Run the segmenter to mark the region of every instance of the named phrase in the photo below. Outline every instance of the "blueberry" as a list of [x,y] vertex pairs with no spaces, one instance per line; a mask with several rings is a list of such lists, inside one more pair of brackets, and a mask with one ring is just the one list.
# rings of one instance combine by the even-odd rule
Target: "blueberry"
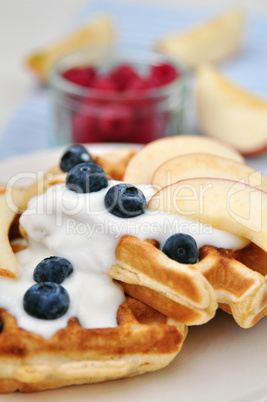
[[141,190],[131,184],[121,183],[111,187],[106,194],[104,201],[105,206],[108,211],[112,214],[118,217],[123,218],[129,218],[137,216],[143,214],[146,208],[146,200],[144,195]]
[[40,283],[41,282],[54,282],[59,284],[63,282],[67,276],[73,272],[73,266],[68,260],[61,257],[51,256],[43,260],[35,267],[33,276],[35,281]]
[[70,190],[74,191],[78,193],[85,193],[96,192],[108,186],[108,181],[107,176],[104,170],[99,166],[93,163],[82,163],[75,166],[68,172],[66,179],[66,187]]
[[3,328],[3,322],[1,316],[0,317],[0,332],[2,332]]
[[199,253],[196,242],[192,236],[185,234],[179,233],[173,235],[168,238],[163,247],[162,250],[168,257],[178,262],[185,264],[193,264],[197,262]]
[[26,312],[33,317],[43,319],[50,320],[59,318],[67,312],[70,303],[69,296],[65,288],[58,284],[50,282],[44,282],[33,285],[29,288],[25,294],[23,300],[23,305]]
[[70,145],[66,150],[62,156],[60,162],[60,167],[63,172],[67,172],[73,167],[81,163],[88,162],[92,163],[94,162],[92,157],[88,152],[84,146],[80,145]]

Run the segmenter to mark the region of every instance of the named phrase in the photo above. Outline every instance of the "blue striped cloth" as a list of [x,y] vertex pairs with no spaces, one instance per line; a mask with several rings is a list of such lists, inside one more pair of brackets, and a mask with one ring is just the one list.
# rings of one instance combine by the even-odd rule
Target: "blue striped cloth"
[[[93,14],[101,11],[110,12],[117,19],[119,26],[119,35],[122,45],[134,44],[143,47],[151,48],[157,36],[168,31],[182,29],[206,19],[213,15],[217,10],[212,9],[194,8],[181,9],[174,5],[170,5],[134,2],[100,0],[91,3],[77,16],[73,23],[77,25]],[[35,92],[30,95],[22,104],[7,124],[0,137],[0,159],[37,150],[49,148],[53,146],[50,140],[51,121],[50,110],[50,104],[47,90],[36,88]],[[266,20],[259,16],[249,16],[247,37],[244,46],[237,55],[220,66],[225,74],[248,89],[262,96],[267,98],[267,82],[266,75],[267,55],[267,43],[266,39],[267,27]]]

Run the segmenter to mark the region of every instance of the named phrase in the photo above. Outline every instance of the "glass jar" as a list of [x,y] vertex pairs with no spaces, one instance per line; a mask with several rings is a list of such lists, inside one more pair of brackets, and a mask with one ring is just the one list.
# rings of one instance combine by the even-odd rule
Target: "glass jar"
[[[124,49],[112,47],[92,47],[83,49],[65,56],[55,65],[50,75],[49,86],[52,104],[52,110],[53,116],[52,141],[54,145],[62,145],[70,143],[95,143],[110,142],[137,143],[144,144],[161,137],[178,134],[184,132],[184,116],[187,91],[187,71],[183,66],[167,58],[162,54],[146,50],[128,48]],[[165,63],[170,64],[176,68],[178,75],[173,81],[167,84],[140,90],[108,91],[101,89],[82,86],[74,83],[65,78],[63,73],[74,67],[92,67],[101,77],[106,76],[118,66],[125,65],[133,67],[140,77],[146,77],[153,66],[157,66]]]

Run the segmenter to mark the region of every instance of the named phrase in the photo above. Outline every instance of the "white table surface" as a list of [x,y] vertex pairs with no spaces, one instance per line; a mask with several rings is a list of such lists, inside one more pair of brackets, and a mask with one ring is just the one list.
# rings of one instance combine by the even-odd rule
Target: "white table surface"
[[[69,30],[83,9],[88,4],[89,0],[0,0],[0,48],[1,54],[0,59],[1,63],[0,72],[0,135],[8,121],[16,109],[31,92],[33,92],[36,85],[33,75],[28,70],[24,63],[25,57],[31,51],[54,40]],[[218,0],[146,0],[143,1],[153,3],[157,2],[166,4],[167,2],[182,7],[214,7],[217,3],[219,7],[224,7],[236,5],[240,5],[250,12],[256,12],[267,15],[267,0],[225,0],[222,2]],[[120,0],[124,3],[129,0]]]

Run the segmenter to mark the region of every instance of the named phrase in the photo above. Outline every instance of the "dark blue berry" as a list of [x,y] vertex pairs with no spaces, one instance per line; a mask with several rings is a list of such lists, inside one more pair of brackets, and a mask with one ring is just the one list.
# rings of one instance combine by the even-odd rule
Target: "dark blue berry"
[[108,211],[112,214],[118,217],[123,218],[128,218],[135,217],[144,213],[146,208],[146,200],[144,195],[141,190],[131,184],[121,183],[111,187],[106,194],[104,201],[105,206]]
[[0,317],[0,332],[2,332],[3,328],[3,322],[1,316]]
[[178,233],[180,234],[175,234],[169,237],[165,243],[162,250],[168,257],[178,262],[185,264],[193,264],[197,262],[199,254],[197,245],[195,239],[191,236],[186,234]]
[[66,187],[70,190],[74,191],[78,193],[85,193],[96,192],[108,186],[108,179],[106,174],[104,170],[99,166],[93,163],[83,163],[73,167],[68,173],[66,179]]
[[44,319],[49,320],[56,319],[60,317],[66,313],[69,307],[70,300],[68,293],[65,288],[58,284],[50,282],[43,282],[34,285],[29,288],[25,294],[23,300],[23,305],[26,312],[30,315],[36,318]]
[[81,163],[83,163],[87,162],[92,163],[94,162],[92,157],[88,152],[84,146],[80,145],[70,145],[66,150],[62,156],[60,162],[60,167],[63,172],[67,172],[73,167]]
[[51,256],[43,260],[35,267],[33,276],[35,281],[40,283],[41,282],[54,282],[59,284],[63,282],[67,276],[73,272],[73,266],[68,260],[61,257]]

